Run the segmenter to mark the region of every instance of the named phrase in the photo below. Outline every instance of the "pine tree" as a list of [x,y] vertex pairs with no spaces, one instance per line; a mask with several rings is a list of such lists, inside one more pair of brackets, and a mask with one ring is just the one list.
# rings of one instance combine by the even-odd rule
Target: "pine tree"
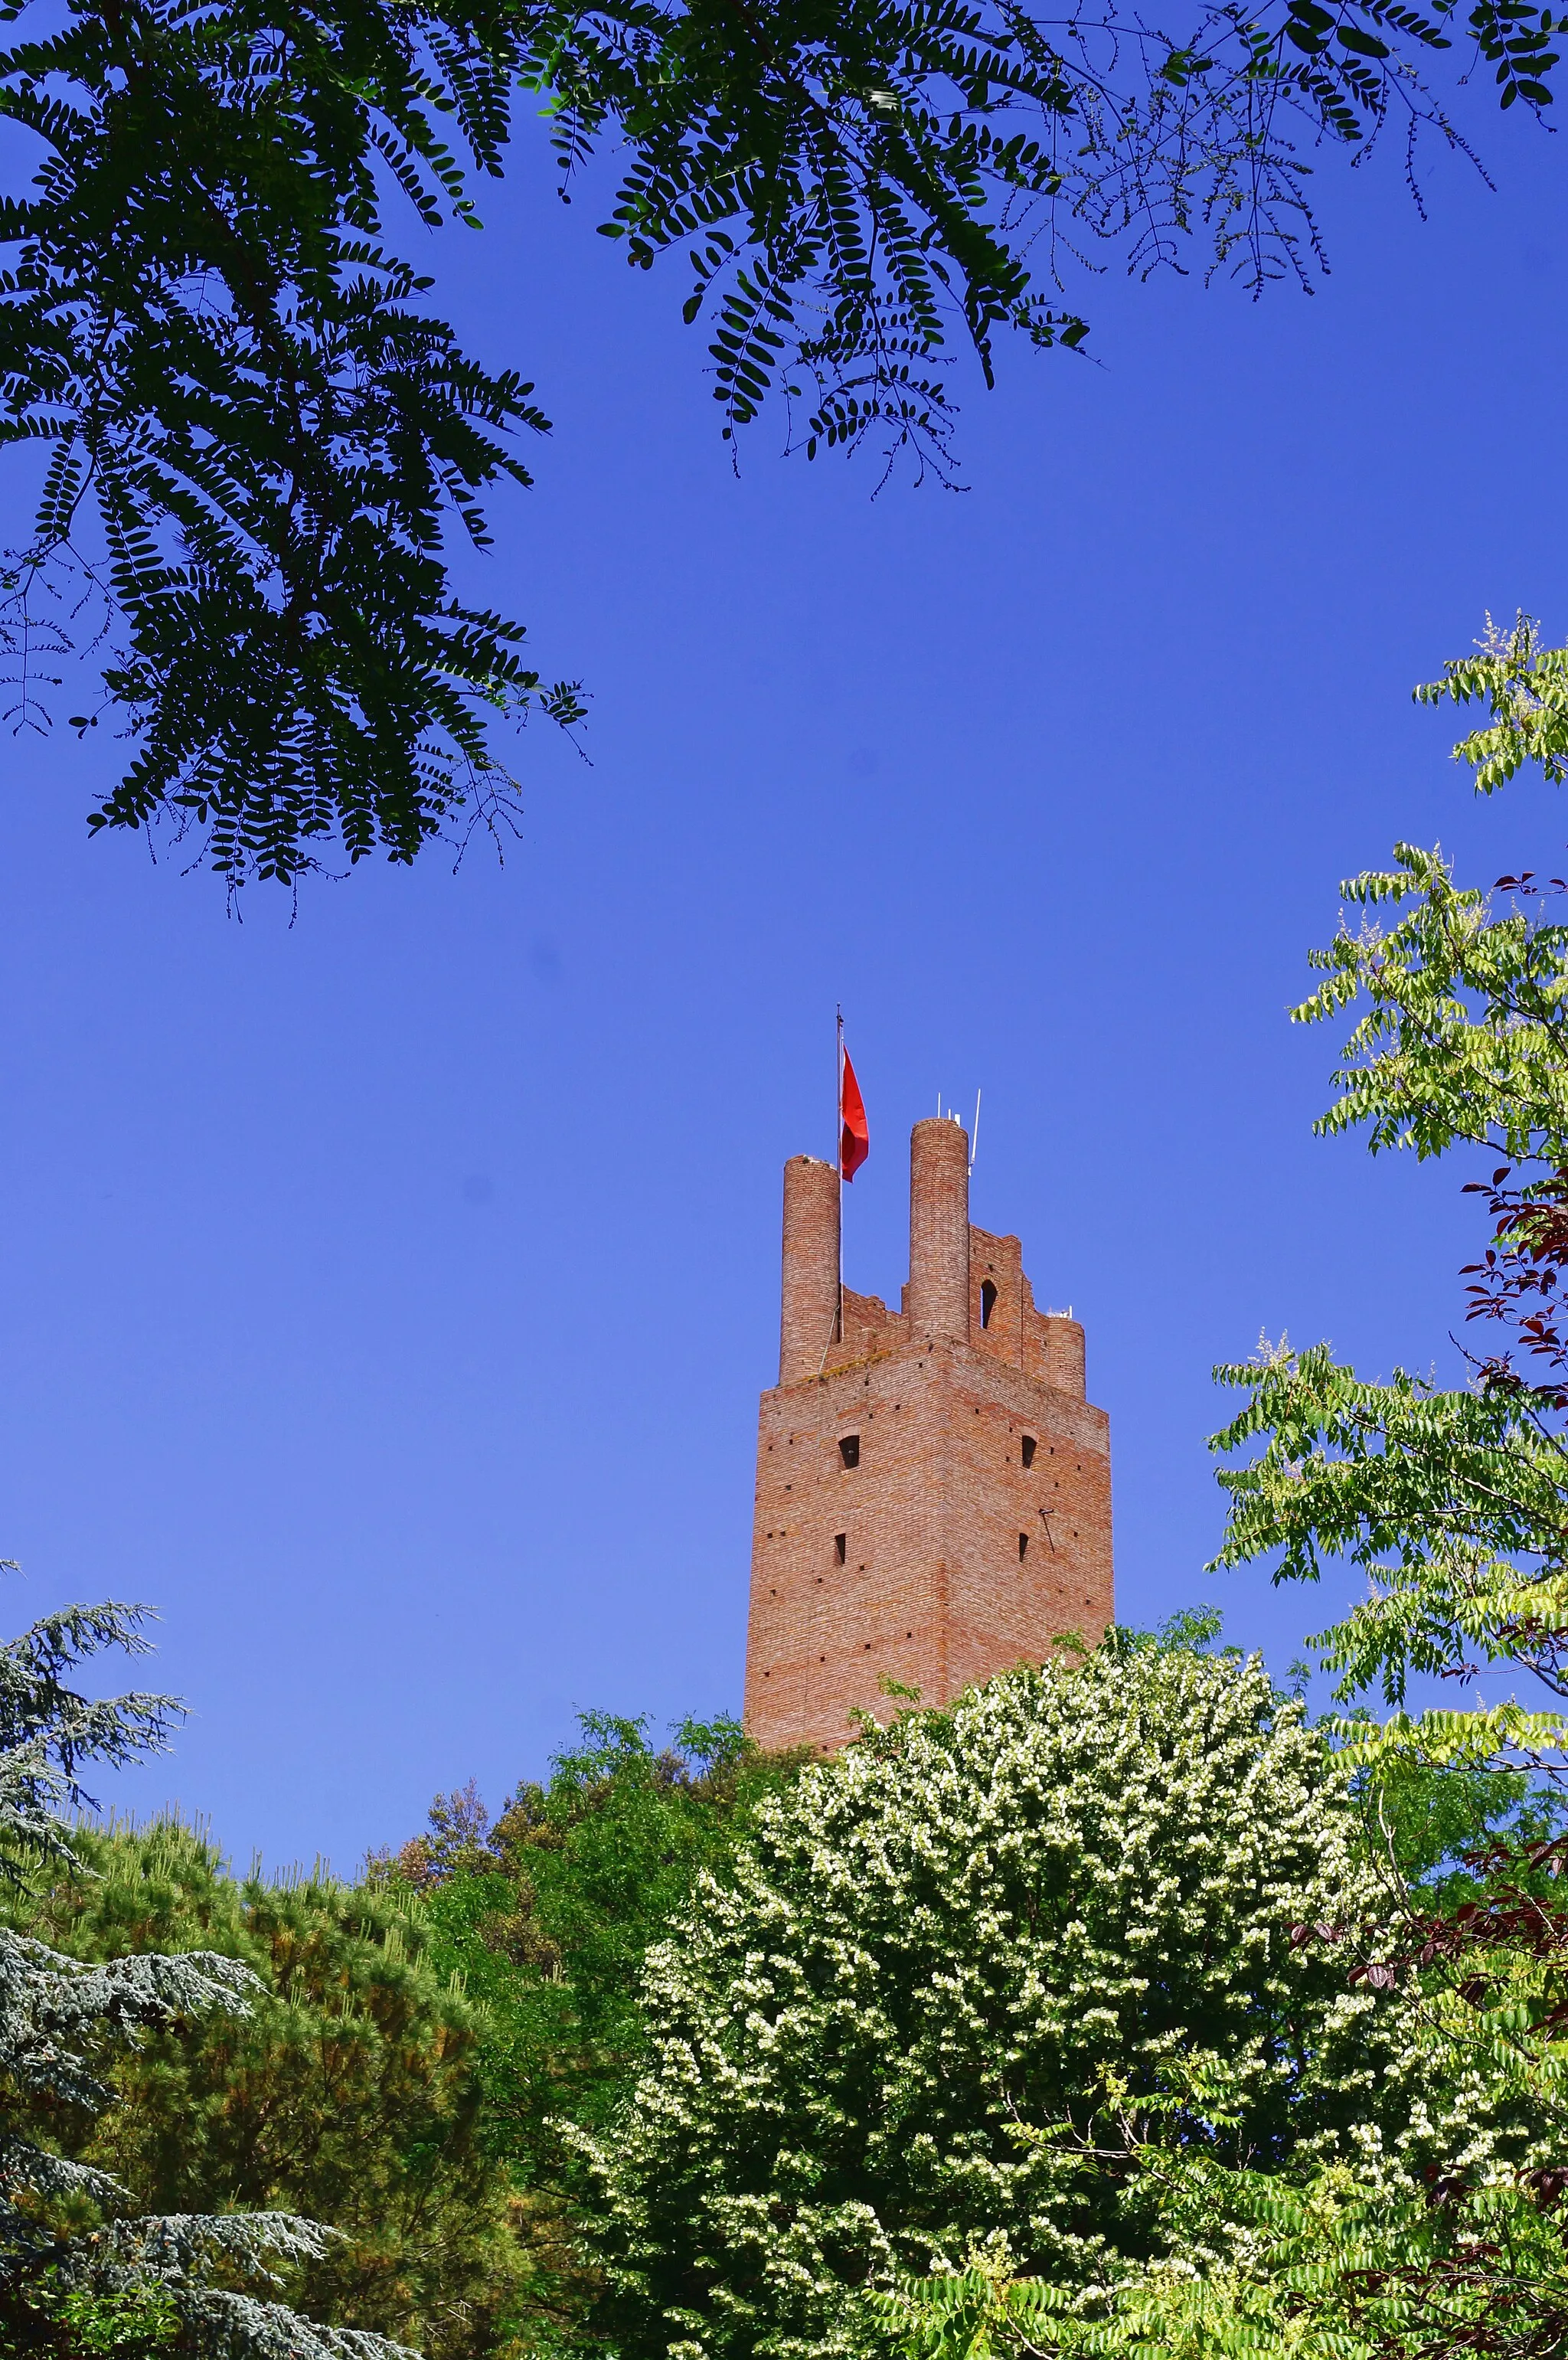
[[[95,2113],[113,2095],[82,2052],[107,2034],[129,2042],[181,2020],[247,2013],[259,1979],[241,1962],[208,1950],[170,1957],[151,1952],[89,1965],[0,1924],[0,2315],[12,2348],[72,2352],[181,2340],[189,2348],[257,2360],[390,2360],[403,2349],[374,2335],[318,2325],[273,2299],[281,2269],[324,2254],[332,2232],[287,2212],[135,2215],[121,2185],[105,2172],[60,2153],[24,2128],[39,2112]],[[78,1775],[90,1763],[121,1765],[163,1747],[178,1707],[171,1698],[141,1691],[93,1701],[71,1684],[76,1666],[107,1649],[145,1653],[146,1609],[111,1602],[59,1610],[0,1647],[0,1879],[16,1891],[44,1868],[81,1867],[64,1811],[90,1804]]]
[[165,1815],[146,1825],[79,1830],[73,1841],[82,1866],[58,1870],[1,1915],[81,1961],[112,1960],[134,1952],[216,1950],[254,1969],[263,1981],[243,2019],[225,2013],[147,2032],[135,2050],[92,2057],[116,2103],[57,2126],[64,2151],[114,2175],[142,2211],[288,2211],[327,2223],[335,2233],[324,2254],[286,2271],[281,2299],[311,2316],[375,2331],[420,2349],[430,2360],[493,2360],[535,2336],[545,2310],[536,2222],[520,2210],[509,2164],[492,2136],[488,1994],[452,1970],[414,1898],[339,1880],[320,1862],[309,1872],[235,1874],[202,1830]]

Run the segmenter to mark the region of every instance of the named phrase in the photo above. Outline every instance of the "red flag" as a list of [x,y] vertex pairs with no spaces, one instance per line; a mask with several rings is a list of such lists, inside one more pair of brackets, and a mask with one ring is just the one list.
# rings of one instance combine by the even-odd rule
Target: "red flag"
[[862,1096],[846,1050],[842,1055],[840,1081],[840,1117],[841,1131],[839,1148],[841,1179],[850,1181],[866,1160],[869,1150],[868,1126]]

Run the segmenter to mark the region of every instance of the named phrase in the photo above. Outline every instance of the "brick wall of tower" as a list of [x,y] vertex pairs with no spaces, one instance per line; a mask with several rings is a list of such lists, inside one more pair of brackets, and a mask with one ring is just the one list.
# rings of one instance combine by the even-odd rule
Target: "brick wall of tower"
[[[916,1126],[912,1168],[911,1277],[901,1314],[845,1290],[842,1326],[817,1363],[761,1399],[746,1706],[746,1725],[762,1744],[834,1747],[854,1734],[853,1712],[891,1713],[879,1682],[887,1676],[935,1704],[1018,1660],[1040,1660],[1067,1631],[1097,1640],[1113,1612],[1108,1419],[1084,1400],[1083,1331],[1073,1320],[1036,1311],[1018,1242],[967,1224],[967,1139],[946,1122]],[[839,1446],[854,1437],[853,1466]]]

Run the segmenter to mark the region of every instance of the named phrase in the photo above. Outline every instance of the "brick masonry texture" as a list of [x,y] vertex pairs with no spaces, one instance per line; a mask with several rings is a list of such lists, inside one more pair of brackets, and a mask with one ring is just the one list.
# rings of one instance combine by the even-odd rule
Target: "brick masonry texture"
[[1018,1238],[991,1235],[967,1221],[968,1137],[945,1118],[916,1125],[911,1143],[911,1273],[899,1312],[845,1288],[838,1318],[838,1179],[832,1166],[800,1156],[786,1165],[780,1384],[761,1396],[745,1714],[747,1729],[762,1746],[834,1748],[853,1737],[857,1709],[886,1721],[898,1705],[879,1686],[888,1677],[935,1706],[1018,1661],[1042,1659],[1068,1632],[1095,1642],[1114,1614],[1108,1417],[1084,1400],[1083,1330],[1074,1320],[1036,1310]]

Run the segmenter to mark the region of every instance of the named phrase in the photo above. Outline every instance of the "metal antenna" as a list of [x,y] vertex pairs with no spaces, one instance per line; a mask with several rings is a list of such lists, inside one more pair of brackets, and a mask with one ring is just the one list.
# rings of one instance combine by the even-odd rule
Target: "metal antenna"
[[971,1153],[969,1164],[969,1173],[972,1177],[977,1154],[977,1145],[982,1090],[977,1087],[975,1111],[974,1128],[971,1137]]

